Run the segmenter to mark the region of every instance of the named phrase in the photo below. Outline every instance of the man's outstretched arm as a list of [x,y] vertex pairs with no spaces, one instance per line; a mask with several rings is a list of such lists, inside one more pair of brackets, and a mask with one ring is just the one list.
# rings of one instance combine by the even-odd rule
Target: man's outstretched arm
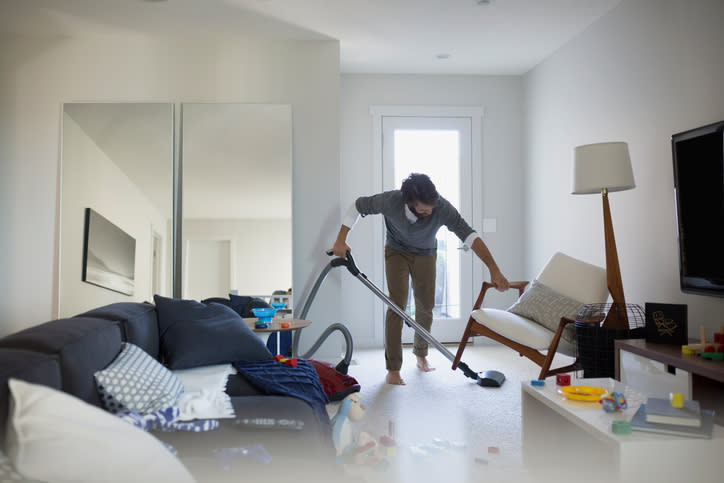
[[487,267],[490,273],[491,281],[499,291],[505,291],[510,287],[509,282],[503,275],[489,250],[487,246],[480,237],[476,237],[471,246],[474,252],[483,262]]

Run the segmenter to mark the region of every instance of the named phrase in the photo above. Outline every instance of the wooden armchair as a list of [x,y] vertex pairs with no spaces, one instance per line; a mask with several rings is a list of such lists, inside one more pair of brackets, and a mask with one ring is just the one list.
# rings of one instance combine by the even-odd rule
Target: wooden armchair
[[[512,282],[511,289],[518,289],[519,300],[508,310],[482,308],[485,292],[494,285],[488,282],[484,282],[471,313],[452,366],[456,368],[470,337],[485,336],[512,348],[541,367],[538,379],[544,379],[549,376],[579,369],[578,359],[569,365],[551,369],[551,365],[556,352],[576,357],[575,344],[562,339],[565,327],[574,322],[573,317],[584,304],[605,302],[609,298],[605,269],[576,259],[557,251],[549,260],[527,291],[528,281]],[[521,313],[533,313],[538,320],[519,315]],[[529,306],[539,301],[539,307]]]

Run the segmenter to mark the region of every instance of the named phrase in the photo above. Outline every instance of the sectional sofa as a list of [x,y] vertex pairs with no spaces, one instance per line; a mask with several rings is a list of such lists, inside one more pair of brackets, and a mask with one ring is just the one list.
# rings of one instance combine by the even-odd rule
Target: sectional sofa
[[[214,424],[196,425],[190,430],[129,424],[107,409],[109,404],[124,397],[113,393],[113,383],[99,389],[98,377],[116,367],[127,348],[140,348],[147,365],[167,377],[200,368],[251,365],[252,375],[264,383],[266,376],[259,368],[281,368],[260,340],[230,307],[157,297],[154,303],[115,303],[73,317],[46,322],[0,339],[0,437],[6,471],[19,471],[23,476],[42,481],[190,481],[275,481],[292,478],[298,481],[331,481],[338,477],[331,431],[318,394],[303,398],[254,383],[243,371],[231,370],[225,390],[234,415],[204,421]],[[295,383],[307,377],[306,385],[320,384],[300,367],[286,367],[286,375]],[[122,414],[138,415],[127,403]],[[166,405],[154,396],[152,403]]]

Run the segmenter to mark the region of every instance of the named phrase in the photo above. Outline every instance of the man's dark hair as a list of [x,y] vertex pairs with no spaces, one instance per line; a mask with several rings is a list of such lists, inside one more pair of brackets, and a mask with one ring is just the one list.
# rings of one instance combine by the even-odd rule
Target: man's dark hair
[[427,175],[418,173],[412,173],[402,182],[401,189],[403,199],[405,203],[412,203],[418,201],[427,205],[435,205],[440,197],[433,183]]

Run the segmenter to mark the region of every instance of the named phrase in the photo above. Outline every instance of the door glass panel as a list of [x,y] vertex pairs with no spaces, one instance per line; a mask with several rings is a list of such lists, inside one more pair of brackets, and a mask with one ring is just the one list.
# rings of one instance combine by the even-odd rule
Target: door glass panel
[[[430,176],[439,192],[455,206],[459,206],[460,198],[459,180],[460,139],[459,132],[454,130],[417,130],[399,129],[394,131],[394,172],[395,186],[399,187],[404,179],[412,172],[421,172]],[[456,318],[460,316],[460,258],[457,250],[459,243],[456,236],[443,226],[437,233],[437,270],[434,313],[434,318]],[[412,300],[412,291],[410,287],[410,296],[407,311],[414,314],[414,304]]]

